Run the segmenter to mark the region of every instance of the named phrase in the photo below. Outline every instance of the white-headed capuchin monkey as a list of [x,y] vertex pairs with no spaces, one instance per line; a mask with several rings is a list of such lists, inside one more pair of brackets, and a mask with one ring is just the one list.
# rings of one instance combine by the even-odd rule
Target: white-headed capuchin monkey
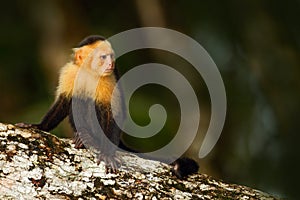
[[[36,128],[45,131],[49,131],[55,128],[65,117],[69,116],[70,123],[74,132],[74,138],[75,148],[82,148],[87,145],[92,147],[99,151],[98,158],[98,162],[103,161],[106,163],[106,167],[108,171],[116,172],[117,167],[120,161],[115,157],[115,152],[117,148],[111,148],[115,145],[108,145],[107,138],[114,144],[121,148],[133,152],[137,152],[125,146],[121,139],[121,130],[114,120],[117,116],[121,122],[124,117],[124,103],[122,95],[118,88],[115,89],[116,83],[119,77],[115,64],[114,56],[114,52],[109,42],[103,36],[91,35],[82,40],[74,50],[71,61],[61,69],[55,102],[39,124],[34,124],[18,123],[17,126],[25,128]],[[180,158],[173,163],[173,173],[179,178],[183,178],[198,171],[199,167],[197,163],[193,160],[188,158]],[[118,109],[113,116],[111,105]],[[99,133],[99,123],[104,133]],[[114,98],[111,97],[114,89]]]

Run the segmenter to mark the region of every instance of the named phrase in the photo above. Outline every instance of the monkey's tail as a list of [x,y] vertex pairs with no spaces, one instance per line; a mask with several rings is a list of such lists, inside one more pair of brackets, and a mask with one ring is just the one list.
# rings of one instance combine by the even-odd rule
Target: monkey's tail
[[[189,176],[189,175],[197,173],[199,169],[199,164],[194,160],[190,158],[186,157],[180,157],[172,163],[170,165],[172,166],[172,172],[177,178],[182,179],[183,179]],[[164,158],[166,159],[152,157],[148,155],[144,154],[137,154],[141,157],[147,159],[153,160],[160,161],[164,163],[169,163],[170,158]],[[125,151],[133,153],[141,153],[129,147],[121,140],[119,144],[119,148],[123,149]]]

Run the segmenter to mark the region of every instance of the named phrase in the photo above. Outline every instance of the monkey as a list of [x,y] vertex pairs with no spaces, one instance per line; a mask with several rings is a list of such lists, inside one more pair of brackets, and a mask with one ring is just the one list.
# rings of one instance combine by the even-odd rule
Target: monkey
[[[105,162],[107,171],[117,172],[117,167],[122,163],[115,155],[117,147],[135,153],[137,152],[123,143],[121,134],[123,134],[120,125],[124,122],[125,118],[124,102],[121,88],[115,87],[117,82],[120,77],[115,62],[114,52],[110,43],[104,37],[97,35],[92,35],[83,39],[73,50],[71,61],[64,65],[60,72],[58,87],[57,88],[55,101],[39,124],[18,123],[17,126],[23,128],[34,128],[48,132],[55,128],[64,118],[69,117],[69,122],[74,132],[73,141],[76,148],[80,148],[91,147],[97,150],[98,165],[101,160]],[[173,167],[172,171],[178,178],[182,179],[198,171],[199,167],[198,163],[192,159],[188,158],[180,158],[172,163]],[[116,112],[112,113],[112,105],[116,108]],[[121,124],[116,123],[116,117]],[[109,145],[109,141],[114,145]],[[103,134],[98,132],[102,130]],[[114,98],[112,95],[114,90]]]
[[[121,132],[114,120],[111,108],[112,93],[115,86],[118,75],[115,67],[114,52],[109,42],[104,37],[95,35],[87,37],[83,40],[73,49],[73,53],[71,61],[64,65],[61,70],[56,95],[55,102],[43,118],[39,124],[30,124],[20,123],[16,126],[27,128],[36,128],[45,131],[50,131],[56,127],[63,119],[69,116],[69,122],[74,132],[74,136],[73,140],[75,144],[75,148],[81,148],[84,146],[94,147],[99,152],[98,157],[98,161],[104,161],[107,165],[108,169],[112,171],[116,171],[119,160],[115,156],[115,150],[112,145],[107,144],[106,136],[114,145],[118,146]],[[118,109],[121,107],[122,102],[121,101],[115,100],[114,103]],[[118,112],[114,117],[118,117],[122,118],[123,112]],[[103,130],[105,136],[96,131]],[[97,127],[99,121],[101,128]],[[97,118],[94,120],[94,114]],[[115,92],[119,96],[119,92]]]

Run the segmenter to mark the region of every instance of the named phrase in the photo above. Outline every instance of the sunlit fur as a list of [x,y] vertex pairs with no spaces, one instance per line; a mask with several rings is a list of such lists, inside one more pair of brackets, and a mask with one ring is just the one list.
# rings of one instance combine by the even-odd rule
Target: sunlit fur
[[[93,54],[93,49],[97,48],[107,53],[108,54],[113,52],[110,45],[107,41],[100,41],[74,50],[74,60],[68,63],[61,69],[58,87],[57,90],[57,98],[61,93],[68,97],[72,97],[89,98],[93,99],[97,103],[111,103],[112,92],[115,86],[116,82],[115,77],[113,73],[103,76],[99,75],[99,74],[96,70],[91,68],[91,62]],[[119,96],[119,92],[117,90],[115,95]],[[101,66],[102,62],[98,64]]]

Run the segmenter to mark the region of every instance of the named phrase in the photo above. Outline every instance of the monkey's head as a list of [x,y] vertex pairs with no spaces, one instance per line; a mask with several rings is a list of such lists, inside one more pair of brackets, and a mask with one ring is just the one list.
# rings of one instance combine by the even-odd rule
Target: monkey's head
[[75,48],[74,49],[74,63],[78,66],[86,69],[97,76],[108,76],[112,74],[114,70],[115,64],[114,52],[109,42],[104,38],[100,36],[89,36],[79,43],[79,45]]

